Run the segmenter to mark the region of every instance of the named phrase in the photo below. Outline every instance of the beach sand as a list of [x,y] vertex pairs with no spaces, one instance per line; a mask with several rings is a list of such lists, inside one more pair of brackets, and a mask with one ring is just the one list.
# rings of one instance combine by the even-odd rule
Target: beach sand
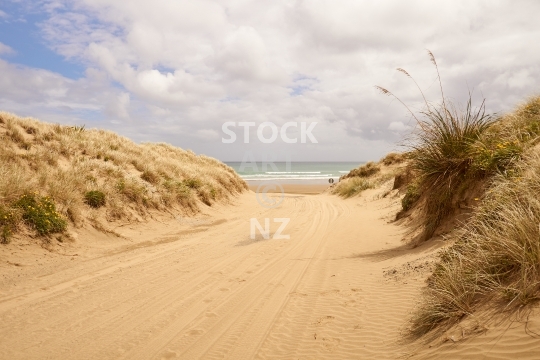
[[329,183],[327,179],[321,180],[315,180],[298,179],[294,180],[263,181],[246,180],[246,182],[250,190],[254,192],[263,191],[266,187],[268,193],[275,193],[304,194],[319,194],[330,188],[334,183]]
[[[296,184],[286,183],[281,185],[283,189],[284,193],[295,194],[318,194],[322,193],[330,187],[330,184]],[[256,192],[259,185],[257,184],[249,184],[249,189],[254,192]],[[274,190],[270,190],[269,193],[280,193],[281,191],[279,188]]]
[[[401,240],[407,229],[391,221],[400,206],[400,199],[392,193],[382,196],[389,188],[366,191],[362,196],[345,200],[328,194],[302,195],[320,190],[291,187],[278,208],[268,209],[259,205],[253,192],[246,193],[226,204],[209,207],[196,217],[156,218],[148,223],[119,225],[114,229],[122,238],[93,231],[78,230],[76,243],[58,244],[53,251],[45,250],[31,241],[17,241],[0,249],[0,359],[396,359],[400,357],[466,359],[506,358],[517,353],[516,359],[539,358],[538,340],[526,335],[521,325],[506,330],[503,341],[499,338],[501,326],[477,337],[447,334],[429,346],[419,342],[407,343],[402,336],[409,316],[419,298],[435,254],[443,243],[437,240],[411,250]],[[273,219],[290,219],[282,233],[290,239],[265,238],[259,233],[254,240],[250,236],[250,218],[255,218],[261,223],[270,218],[271,235],[275,235],[281,223]]]

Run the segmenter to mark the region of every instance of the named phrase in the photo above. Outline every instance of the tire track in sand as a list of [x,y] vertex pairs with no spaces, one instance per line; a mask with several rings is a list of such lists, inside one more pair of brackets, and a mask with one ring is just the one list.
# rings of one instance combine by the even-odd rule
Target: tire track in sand
[[[347,358],[378,354],[394,345],[379,340],[388,337],[389,331],[376,326],[380,320],[396,334],[408,306],[395,300],[395,290],[381,283],[382,267],[389,265],[350,257],[354,253],[398,245],[400,230],[380,218],[389,209],[379,209],[381,202],[357,199],[345,201],[333,196],[288,196],[278,209],[265,209],[258,206],[252,193],[241,196],[239,206],[225,214],[225,221],[204,231],[149,247],[140,248],[89,261],[40,279],[39,284],[50,282],[50,289],[38,289],[0,302],[0,358],[66,358],[89,359],[118,358],[132,359],[299,358]],[[286,233],[290,233],[290,240],[249,241],[249,221],[251,217],[263,218],[291,217]],[[412,286],[408,291],[413,297],[417,288]],[[384,310],[394,306],[394,313]],[[280,224],[273,224],[272,231]]]

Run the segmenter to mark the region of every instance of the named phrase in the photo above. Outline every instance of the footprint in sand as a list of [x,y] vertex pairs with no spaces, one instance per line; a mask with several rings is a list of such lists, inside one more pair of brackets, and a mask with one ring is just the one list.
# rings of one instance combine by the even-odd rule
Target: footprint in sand
[[219,290],[223,292],[226,292],[230,290],[227,288],[220,288]]

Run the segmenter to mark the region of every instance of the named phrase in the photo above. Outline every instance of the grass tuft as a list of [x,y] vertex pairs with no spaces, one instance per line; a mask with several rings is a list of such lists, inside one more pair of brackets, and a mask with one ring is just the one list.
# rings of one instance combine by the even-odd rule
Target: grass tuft
[[461,111],[446,102],[445,107],[437,108],[424,112],[424,119],[420,121],[419,126],[420,130],[412,147],[411,158],[411,167],[422,177],[419,183],[420,193],[430,193],[426,200],[424,240],[430,239],[443,220],[453,213],[456,196],[460,197],[470,181],[476,181],[485,176],[485,172],[473,165],[477,156],[475,145],[493,122],[494,117],[485,113],[485,106],[484,102],[477,108],[473,108],[470,95],[465,110]]
[[183,181],[184,185],[192,189],[197,189],[201,188],[202,184],[202,183],[199,179],[193,178],[188,178]]
[[458,204],[471,195],[469,189],[494,173],[510,167],[518,157],[518,149],[506,145],[494,153],[490,139],[490,129],[500,120],[494,115],[485,113],[485,100],[477,107],[473,106],[471,92],[465,106],[461,107],[445,99],[437,62],[432,52],[427,51],[431,62],[435,66],[441,94],[440,104],[435,105],[428,102],[414,78],[407,72],[399,67],[398,71],[414,81],[424,99],[425,107],[420,113],[416,114],[394,94],[384,88],[383,94],[397,98],[412,115],[416,121],[416,129],[409,144],[411,150],[408,154],[410,169],[418,177],[414,194],[409,193],[402,203],[404,212],[413,206],[423,205],[423,229],[419,241],[429,240],[444,222],[458,212]]
[[156,173],[148,169],[145,169],[141,175],[141,179],[142,179],[146,181],[151,184],[156,184],[159,182],[160,178]]
[[336,186],[332,191],[333,194],[337,194],[343,197],[348,198],[358,194],[365,190],[370,189],[375,187],[374,183],[367,179],[360,177],[350,177],[339,182]]

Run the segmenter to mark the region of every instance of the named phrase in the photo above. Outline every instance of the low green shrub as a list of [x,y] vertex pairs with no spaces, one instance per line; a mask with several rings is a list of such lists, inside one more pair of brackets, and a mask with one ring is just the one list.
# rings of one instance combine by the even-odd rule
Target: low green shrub
[[105,205],[106,201],[106,198],[104,193],[98,190],[92,190],[85,193],[85,203],[90,206],[94,208],[99,208]]
[[485,172],[493,173],[498,171],[501,172],[507,169],[513,163],[520,159],[524,149],[523,144],[516,141],[501,141],[496,143],[491,144],[483,142],[478,142],[476,150],[476,155],[473,161],[473,165],[475,168]]
[[22,213],[22,218],[26,224],[32,227],[41,235],[46,235],[52,233],[56,233],[65,231],[67,224],[66,220],[56,211],[56,207],[53,201],[48,197],[42,197],[36,194],[24,194],[19,200],[15,202],[14,207],[21,209]]

